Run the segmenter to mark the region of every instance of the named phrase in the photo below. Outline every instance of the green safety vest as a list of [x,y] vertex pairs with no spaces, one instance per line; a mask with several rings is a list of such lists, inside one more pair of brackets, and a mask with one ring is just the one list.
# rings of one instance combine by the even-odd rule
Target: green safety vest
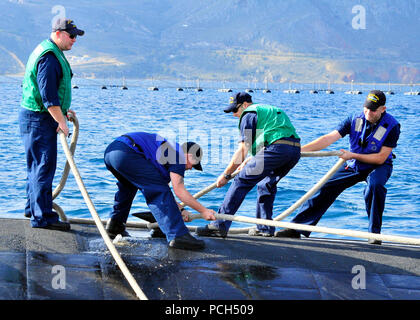
[[252,104],[243,111],[239,123],[239,128],[243,116],[249,112],[257,112],[257,124],[256,137],[252,137],[253,144],[250,151],[253,156],[263,147],[271,144],[275,141],[283,138],[294,137],[298,139],[300,138],[297,134],[288,116],[280,109],[274,106],[258,104]]
[[63,76],[59,83],[58,94],[63,114],[66,115],[71,103],[71,78],[72,72],[69,64],[63,52],[50,40],[45,40],[39,44],[31,54],[28,60],[22,86],[23,88],[23,92],[21,106],[32,111],[44,112],[48,112],[48,111],[43,104],[37,81],[37,68],[39,60],[42,56],[48,52],[53,52],[57,58],[62,68]]

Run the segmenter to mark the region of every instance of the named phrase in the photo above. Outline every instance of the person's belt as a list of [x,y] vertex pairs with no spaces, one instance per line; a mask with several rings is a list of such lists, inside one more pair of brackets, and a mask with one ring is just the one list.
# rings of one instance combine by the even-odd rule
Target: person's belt
[[301,145],[300,143],[296,142],[289,141],[287,140],[280,139],[275,141],[271,144],[284,144],[293,146],[298,147],[302,146]]
[[128,138],[132,144],[132,146],[137,148],[139,152],[144,153],[144,152],[140,145],[136,144],[133,138],[127,135],[121,135],[124,137]]

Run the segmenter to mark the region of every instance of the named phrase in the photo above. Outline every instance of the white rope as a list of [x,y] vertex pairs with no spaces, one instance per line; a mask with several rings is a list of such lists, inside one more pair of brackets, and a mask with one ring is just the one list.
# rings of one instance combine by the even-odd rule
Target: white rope
[[290,207],[286,210],[273,219],[276,221],[278,221],[282,220],[288,216],[292,213],[303,204],[303,203],[317,192],[331,177],[334,174],[340,169],[345,162],[346,161],[340,158],[337,162],[311,189],[303,196]]
[[[345,162],[343,159],[339,159],[335,165],[314,185],[311,189],[291,206],[280,214],[274,218],[274,221],[279,221],[284,219],[294,212],[297,209],[306,201],[316,193],[331,177],[334,174],[340,169]],[[248,232],[251,228],[236,228],[232,231],[235,233],[241,233]]]
[[299,230],[324,233],[358,238],[362,238],[378,240],[385,241],[396,242],[405,244],[420,245],[420,238],[413,238],[398,236],[387,235],[341,229],[324,227],[312,226],[300,224],[276,221],[245,217],[243,216],[235,216],[223,214],[215,214],[216,218],[224,220],[236,221],[241,222],[255,224]]
[[[77,117],[70,113],[69,112],[69,116],[73,123],[74,128],[70,145],[70,152],[73,158],[76,147],[79,134],[79,123]],[[60,181],[54,190],[52,196],[53,200],[60,194],[64,187],[66,183],[70,169],[69,163],[67,160]],[[62,221],[68,222],[68,219],[65,214],[63,209],[57,204],[53,202],[53,208],[57,212],[59,216]]]
[[[385,241],[401,243],[403,244],[420,245],[420,238],[414,238],[399,236],[387,235],[365,232],[334,228],[314,226],[301,224],[261,219],[242,216],[235,216],[224,214],[215,214],[216,219],[225,220],[254,224],[285,228],[304,231],[324,233],[350,237],[371,239]],[[190,214],[191,220],[202,219],[200,214]],[[232,232],[229,229],[229,233],[236,234],[236,232]]]
[[[71,113],[69,113],[69,117],[71,118],[73,125],[74,129],[72,134],[72,138],[70,144],[70,152],[73,158],[75,151],[79,134],[79,123],[77,117],[75,116]],[[70,172],[70,166],[68,161],[67,159],[60,181],[56,187],[53,192],[52,197],[54,199],[58,196],[63,189],[67,180],[69,172]]]
[[[341,229],[324,227],[311,226],[299,224],[253,218],[241,216],[235,216],[220,214],[216,214],[216,218],[226,220],[242,222],[246,223],[272,226],[313,232],[319,232],[329,234],[341,235],[358,238],[363,238],[380,240],[399,243],[415,245],[420,245],[420,239],[407,237],[378,234]],[[126,226],[131,228],[150,229],[150,223],[136,222],[127,221]],[[92,219],[82,218],[69,218],[70,223],[86,224],[91,225],[96,223]],[[200,214],[193,214],[188,212],[190,217],[192,220],[203,219]],[[186,226],[192,232],[196,231],[197,226]],[[229,229],[229,234],[239,234],[236,232],[232,232],[233,229]],[[102,223],[105,225],[107,221],[103,220]]]
[[99,217],[87,191],[77,168],[75,164],[64,133],[60,130],[59,134],[60,138],[67,160],[72,171],[74,175],[78,186],[87,205],[90,212],[101,235],[104,241],[110,252],[120,269],[139,299],[142,300],[148,300],[148,299],[143,292],[130,272],[126,266],[120,255],[109,237],[104,227],[102,222]]

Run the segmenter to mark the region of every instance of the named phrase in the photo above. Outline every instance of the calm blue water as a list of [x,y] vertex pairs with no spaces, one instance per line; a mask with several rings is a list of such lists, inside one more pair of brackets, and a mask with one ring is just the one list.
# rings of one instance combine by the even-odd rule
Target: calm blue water
[[[133,131],[158,132],[163,135],[183,143],[187,138],[201,144],[205,152],[203,163],[204,172],[187,171],[185,182],[188,190],[193,194],[213,183],[228,163],[237,143],[237,119],[222,112],[222,108],[227,102],[230,94],[217,91],[218,85],[201,83],[202,87],[214,86],[201,92],[190,90],[178,92],[173,88],[161,88],[156,92],[146,90],[147,84],[136,81],[128,81],[129,91],[109,86],[108,90],[100,90],[101,81],[95,80],[78,80],[79,90],[73,90],[73,106],[80,123],[80,134],[75,160],[85,184],[98,212],[103,219],[107,219],[111,210],[116,189],[115,180],[103,165],[103,153],[107,145],[121,134]],[[402,127],[393,174],[387,185],[388,193],[383,223],[383,234],[419,236],[420,219],[419,176],[419,146],[418,111],[420,107],[420,96],[405,96],[399,92],[393,96],[388,96],[388,111],[400,121]],[[0,94],[3,113],[0,119],[0,215],[6,217],[22,218],[25,201],[25,163],[24,150],[20,139],[17,120],[21,95],[20,79],[0,77]],[[363,95],[355,96],[336,91],[335,95],[318,94],[313,96],[307,92],[295,95],[284,94],[281,90],[274,90],[270,95],[259,91],[253,94],[254,101],[277,105],[289,115],[304,143],[331,131],[348,113],[359,112],[369,88],[365,88]],[[276,215],[286,209],[297,200],[319,180],[338,159],[334,158],[303,158],[299,163],[279,184],[274,210]],[[360,183],[342,194],[324,216],[319,225],[338,228],[366,231],[368,222],[364,206],[363,193],[364,183]],[[67,216],[90,218],[90,215],[71,172],[66,187],[55,201],[65,210]],[[204,206],[217,210],[228,187],[224,187],[213,191],[200,199]],[[254,189],[247,197],[237,214],[254,217],[256,193]],[[59,142],[59,163],[54,186],[58,183],[65,163],[65,157]],[[147,210],[142,194],[139,192],[133,205],[132,212]],[[342,139],[327,150],[347,148],[347,139]],[[192,223],[201,225],[206,223],[202,220]],[[249,225],[234,223],[233,227]],[[291,221],[293,214],[284,221]],[[247,86],[238,84],[238,88]],[[319,236],[327,236],[323,234],[313,234]]]

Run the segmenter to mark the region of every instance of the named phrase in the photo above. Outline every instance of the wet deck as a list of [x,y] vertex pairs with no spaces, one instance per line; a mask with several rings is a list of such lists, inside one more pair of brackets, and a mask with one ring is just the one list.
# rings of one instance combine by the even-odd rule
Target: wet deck
[[[148,231],[129,230],[133,238],[117,247],[129,269],[148,298],[155,300],[169,299],[182,300],[271,299],[325,300],[346,299],[420,299],[420,248],[393,244],[369,245],[364,241],[344,241],[320,239],[288,239],[249,237],[245,235],[233,235],[225,239],[205,238],[206,250],[196,252],[168,248],[164,239],[149,239]],[[63,232],[31,228],[27,219],[0,219],[0,299],[24,300],[31,299],[81,299],[86,300],[137,299],[113,260],[94,226],[72,225],[72,232]],[[63,275],[65,269],[65,288],[57,288],[57,275]],[[53,266],[60,266],[57,273],[53,273]]]

